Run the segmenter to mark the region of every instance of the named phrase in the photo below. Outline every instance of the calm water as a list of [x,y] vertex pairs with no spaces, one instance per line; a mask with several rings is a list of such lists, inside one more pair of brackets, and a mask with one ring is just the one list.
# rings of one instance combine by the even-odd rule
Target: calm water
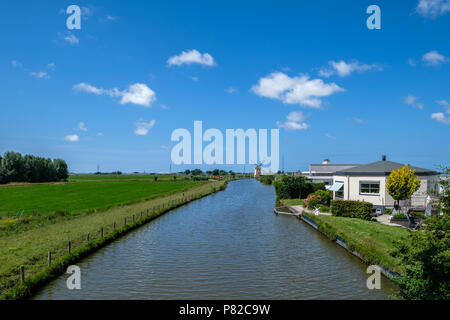
[[82,290],[69,291],[66,286],[67,275],[60,276],[37,293],[35,299],[387,299],[393,289],[392,284],[383,278],[382,290],[367,290],[365,267],[360,261],[301,221],[289,216],[274,216],[273,211],[275,197],[273,187],[263,185],[254,180],[242,180],[230,183],[226,190],[181,207],[118,240],[78,263],[82,276]]

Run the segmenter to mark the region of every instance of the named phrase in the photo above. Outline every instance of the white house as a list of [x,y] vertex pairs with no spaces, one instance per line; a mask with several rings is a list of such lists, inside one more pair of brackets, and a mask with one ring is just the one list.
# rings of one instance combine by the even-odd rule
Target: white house
[[[383,155],[383,160],[338,171],[333,174],[333,185],[328,189],[334,192],[333,198],[336,199],[365,201],[371,203],[378,208],[392,208],[394,205],[394,199],[387,193],[386,186],[386,182],[390,173],[404,166],[404,164],[388,161]],[[435,171],[408,165],[410,169],[415,170],[415,173],[421,181],[420,189],[411,197],[409,205],[414,208],[425,208],[426,195],[431,191],[434,193],[439,191],[439,173]]]
[[321,182],[325,183],[326,187],[333,185],[333,174],[337,171],[343,170],[355,167],[360,164],[332,164],[329,159],[325,159],[321,164],[310,164],[309,170],[301,173],[306,176],[311,181],[316,183]]

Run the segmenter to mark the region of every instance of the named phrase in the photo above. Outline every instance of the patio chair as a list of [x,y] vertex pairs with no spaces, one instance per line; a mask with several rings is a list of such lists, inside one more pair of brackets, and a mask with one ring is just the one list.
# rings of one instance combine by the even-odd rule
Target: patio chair
[[408,217],[409,224],[409,228],[413,230],[417,230],[419,226],[419,222],[417,222],[415,218],[408,212],[407,214],[406,212],[407,219]]

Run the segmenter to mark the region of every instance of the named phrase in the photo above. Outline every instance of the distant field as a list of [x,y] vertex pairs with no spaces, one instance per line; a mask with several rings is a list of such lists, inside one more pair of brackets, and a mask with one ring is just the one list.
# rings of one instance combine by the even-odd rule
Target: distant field
[[19,214],[29,214],[36,212],[44,214],[62,210],[74,213],[104,209],[116,206],[154,198],[182,191],[196,185],[200,185],[206,182],[186,180],[173,180],[173,176],[158,177],[158,182],[154,182],[153,176],[91,176],[71,176],[71,183],[61,184],[46,184],[17,186],[13,187],[0,188],[0,216],[9,216]]
[[[154,181],[155,175],[99,175],[88,174],[84,175],[69,175],[69,182],[83,181],[100,180],[147,180]],[[159,181],[173,181],[173,175],[156,175]],[[179,180],[184,178],[184,176],[177,176],[178,181]]]

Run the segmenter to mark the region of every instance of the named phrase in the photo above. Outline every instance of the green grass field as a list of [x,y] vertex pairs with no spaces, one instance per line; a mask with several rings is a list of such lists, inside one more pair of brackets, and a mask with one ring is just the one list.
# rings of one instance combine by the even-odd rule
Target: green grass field
[[0,188],[0,216],[14,216],[20,214],[26,215],[35,212],[42,214],[64,211],[72,213],[77,213],[86,211],[103,210],[115,206],[128,204],[139,201],[146,200],[182,191],[205,182],[178,179],[173,181],[173,176],[168,179],[162,179],[158,176],[158,182],[154,181],[152,176],[141,176],[137,179],[132,176],[115,176],[115,178],[120,177],[120,179],[115,179],[111,176],[106,177],[94,176],[77,177],[69,179],[74,182],[59,184],[45,184],[13,186]]

